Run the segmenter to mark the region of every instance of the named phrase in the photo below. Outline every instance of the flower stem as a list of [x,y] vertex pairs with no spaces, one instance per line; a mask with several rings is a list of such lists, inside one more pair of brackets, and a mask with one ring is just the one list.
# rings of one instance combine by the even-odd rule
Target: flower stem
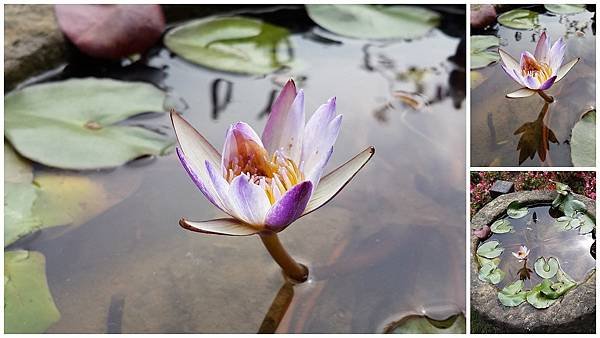
[[537,91],[537,92],[545,101],[549,103],[553,103],[554,102],[554,98],[551,96],[547,95],[544,91],[540,90]]
[[271,256],[282,269],[286,276],[290,278],[294,281],[300,283],[304,282],[308,277],[308,268],[305,266],[295,261],[287,252],[282,245],[276,233],[271,232],[269,233],[260,233],[260,237],[264,245]]

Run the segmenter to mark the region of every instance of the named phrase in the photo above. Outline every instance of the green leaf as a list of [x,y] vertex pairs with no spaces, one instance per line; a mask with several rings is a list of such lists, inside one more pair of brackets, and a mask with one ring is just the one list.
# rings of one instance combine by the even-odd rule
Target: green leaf
[[491,231],[495,233],[500,234],[507,233],[513,230],[513,228],[509,220],[504,219],[500,219],[496,221],[491,225]]
[[576,216],[577,212],[585,212],[586,207],[584,203],[580,201],[575,199],[573,195],[570,192],[559,206],[559,210],[561,210],[565,215],[573,218]]
[[310,4],[306,6],[309,17],[321,27],[336,34],[352,38],[367,39],[412,39],[421,37],[438,25],[440,18],[438,13],[422,7],[402,5],[391,6],[373,5],[332,5]]
[[90,169],[116,167],[142,155],[158,155],[173,142],[169,139],[145,128],[120,125],[118,123],[134,115],[145,112],[159,112],[163,110],[164,92],[149,84],[105,79],[85,78],[35,85],[11,93],[5,96],[5,135],[20,154],[31,160],[48,166],[69,169]]
[[538,13],[529,10],[521,9],[516,9],[509,11],[502,14],[497,18],[498,23],[504,26],[515,29],[530,30],[535,28],[538,24]]
[[5,247],[13,243],[19,239],[41,228],[41,220],[33,215],[32,210],[32,206],[37,197],[35,187],[30,183],[15,183],[5,182],[4,189],[4,243]]
[[482,257],[491,259],[500,256],[504,249],[498,246],[501,244],[497,241],[489,241],[479,246],[477,250],[477,255],[481,256]]
[[168,49],[190,62],[210,68],[234,73],[262,75],[271,73],[290,63],[292,55],[290,51],[292,47],[289,38],[290,33],[287,29],[266,23],[260,20],[242,17],[218,17],[190,21],[169,31],[164,38],[164,43]]
[[537,285],[528,293],[526,298],[528,303],[529,303],[534,307],[538,309],[543,309],[548,307],[552,305],[557,299],[550,299],[540,291],[545,288],[544,282],[549,283],[545,281]]
[[522,280],[517,280],[517,281],[503,288],[498,294],[498,298],[501,303],[505,306],[512,307],[517,306],[525,302],[527,295],[527,291],[523,291],[524,283]]
[[501,270],[493,263],[489,263],[481,266],[479,272],[478,278],[482,281],[487,282],[493,284],[497,284],[502,281],[505,276],[505,272]]
[[470,52],[471,56],[470,67],[472,69],[476,69],[485,67],[491,64],[500,60],[500,57],[497,48],[500,44],[500,40],[498,37],[491,35],[474,35],[470,37],[471,46],[470,44]]
[[54,323],[59,320],[60,314],[55,305],[46,280],[45,269],[45,257],[39,252],[19,250],[4,252],[4,270],[5,276],[4,293],[4,327],[5,333],[43,333]]
[[557,218],[555,224],[558,226],[563,230],[567,230],[567,231],[578,227],[582,224],[581,223],[580,219],[567,216],[564,216]]
[[591,110],[583,115],[580,121],[577,122],[573,128],[570,144],[571,148],[571,158],[574,166],[589,167],[595,166],[596,160],[595,156],[596,134],[596,121],[595,110]]
[[587,213],[583,212],[582,213],[578,213],[577,218],[579,222],[580,227],[579,228],[579,234],[583,235],[589,233],[593,231],[595,227],[595,222]]
[[579,13],[585,11],[585,5],[583,4],[545,4],[544,6],[548,11],[559,14],[574,14]]
[[4,142],[4,181],[12,183],[30,183],[33,179],[33,173],[31,164],[16,153],[12,147],[8,143]]
[[386,328],[385,333],[404,334],[462,334],[466,333],[466,318],[461,314],[452,316],[445,320],[440,321],[431,319],[424,316],[412,315],[404,318],[392,324]]
[[527,215],[528,213],[528,208],[525,206],[521,205],[521,203],[517,201],[512,201],[508,206],[507,211],[507,215],[512,218],[515,219],[521,218]]
[[479,265],[482,266],[487,264],[491,264],[495,266],[496,267],[500,264],[501,260],[501,258],[499,257],[495,257],[497,258],[490,259],[476,255]]
[[553,257],[549,257],[547,261],[544,257],[539,257],[534,264],[534,269],[537,274],[541,277],[547,279],[554,277],[557,273],[559,269],[559,263],[557,259]]

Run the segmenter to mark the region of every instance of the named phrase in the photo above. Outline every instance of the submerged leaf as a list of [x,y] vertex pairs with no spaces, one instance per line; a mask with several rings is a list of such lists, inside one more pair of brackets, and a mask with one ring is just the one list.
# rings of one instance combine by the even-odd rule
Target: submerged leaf
[[554,257],[549,257],[547,260],[543,257],[539,257],[534,264],[534,269],[537,274],[544,279],[548,279],[554,277],[557,273],[559,269],[559,264],[558,260]]
[[4,144],[4,181],[14,183],[30,183],[33,179],[33,170],[31,164],[16,153],[12,147],[6,142]]
[[59,320],[60,314],[55,305],[47,283],[45,271],[45,257],[39,252],[19,250],[5,252],[4,257],[4,327],[5,333],[43,333],[54,323]]
[[407,334],[462,334],[466,333],[466,320],[463,314],[452,316],[445,320],[440,321],[431,319],[425,316],[412,315],[404,318],[387,326],[384,333]]
[[538,25],[538,13],[529,10],[521,9],[516,9],[509,11],[502,14],[497,18],[498,23],[504,26],[515,29],[530,30],[534,28]]
[[595,222],[590,216],[590,215],[585,212],[581,212],[583,213],[578,213],[577,218],[579,221],[579,234],[583,235],[592,232],[595,228]]
[[524,284],[523,280],[517,280],[517,281],[503,288],[498,294],[498,299],[504,306],[511,307],[517,306],[521,304],[526,301],[527,291],[523,291]]
[[498,37],[491,35],[474,35],[470,37],[471,46],[470,44],[470,52],[471,56],[470,67],[472,69],[476,69],[485,67],[491,64],[500,60],[500,56],[498,52],[496,47],[500,46],[500,40]]
[[596,110],[591,110],[583,115],[582,119],[576,123],[573,129],[570,143],[571,149],[571,158],[574,166],[591,167],[595,166],[596,160],[595,154],[596,150]]
[[507,210],[507,214],[510,218],[517,219],[521,218],[527,215],[529,211],[528,211],[528,207],[521,205],[521,203],[517,201],[512,201],[508,206]]
[[347,4],[339,5],[309,4],[305,6],[311,19],[324,29],[343,36],[362,39],[411,39],[421,37],[438,25],[440,18],[438,13],[422,7],[402,5],[387,6],[377,5],[353,5]]
[[173,29],[166,34],[164,42],[168,49],[186,60],[206,67],[229,72],[260,75],[271,73],[290,63],[293,54],[288,30],[282,27],[272,25],[256,19],[241,17],[222,17],[220,18],[210,18],[191,21]]
[[7,246],[13,243],[19,239],[33,232],[41,227],[41,220],[32,213],[32,208],[37,196],[35,188],[31,183],[15,183],[5,182],[4,189],[4,245]]
[[477,255],[478,255],[485,258],[494,258],[500,256],[504,249],[501,247],[499,247],[500,242],[496,241],[489,241],[479,246],[477,250]]
[[53,167],[68,169],[92,169],[118,166],[143,155],[159,155],[173,142],[167,138],[145,128],[118,125],[118,123],[134,115],[146,112],[159,112],[163,110],[164,92],[149,84],[105,79],[86,78],[34,85],[11,93],[5,96],[5,135],[20,154],[34,161]]
[[496,221],[491,225],[491,231],[498,234],[508,233],[509,232],[513,230],[511,223],[506,219],[500,219]]
[[574,14],[579,13],[585,11],[585,4],[545,4],[544,6],[548,11],[559,14]]

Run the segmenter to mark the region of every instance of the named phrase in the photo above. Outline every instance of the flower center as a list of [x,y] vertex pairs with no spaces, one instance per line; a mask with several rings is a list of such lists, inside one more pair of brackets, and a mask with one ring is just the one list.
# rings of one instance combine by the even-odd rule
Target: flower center
[[304,175],[300,170],[297,164],[279,151],[275,151],[270,159],[265,149],[258,149],[258,151],[247,152],[239,151],[236,157],[229,161],[226,165],[224,177],[229,183],[236,177],[243,174],[250,176],[250,181],[263,189],[272,205],[287,191],[297,184],[304,180]]
[[523,65],[522,72],[522,76],[531,76],[535,79],[541,84],[548,80],[552,75],[552,71],[551,67],[547,64],[542,62],[533,61],[531,62],[527,62]]

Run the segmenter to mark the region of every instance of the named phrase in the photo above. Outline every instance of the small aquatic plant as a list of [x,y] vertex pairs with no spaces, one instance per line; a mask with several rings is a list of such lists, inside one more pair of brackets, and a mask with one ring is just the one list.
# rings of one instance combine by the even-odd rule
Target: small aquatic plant
[[269,252],[288,277],[299,282],[306,280],[308,272],[306,267],[298,263],[288,255],[276,235],[297,219],[317,209],[333,198],[372,157],[375,148],[369,147],[349,161],[322,178],[322,173],[332,154],[334,145],[341,126],[342,116],[336,114],[336,97],[332,98],[318,108],[305,125],[304,94],[302,90],[297,90],[294,82],[289,80],[272,105],[269,117],[261,138],[247,123],[236,122],[229,128],[221,156],[208,141],[177,113],[172,112],[171,117],[180,147],[176,149],[180,160],[187,172],[206,198],[230,217],[203,221],[192,221],[182,218],[179,223],[183,228],[200,233],[239,236],[258,234]]
[[512,252],[513,256],[514,256],[520,261],[526,260],[530,252],[530,251],[527,247],[527,246],[522,245],[524,246],[520,246],[519,250],[515,253],[516,252]]
[[519,98],[528,97],[537,93],[548,103],[552,103],[554,99],[543,91],[550,89],[556,83],[562,79],[579,60],[579,58],[574,59],[567,63],[562,65],[565,53],[566,44],[561,37],[550,47],[550,40],[544,31],[538,41],[533,55],[527,51],[522,52],[519,62],[506,52],[499,48],[499,53],[503,63],[502,67],[509,76],[524,87],[505,95],[510,98]]

